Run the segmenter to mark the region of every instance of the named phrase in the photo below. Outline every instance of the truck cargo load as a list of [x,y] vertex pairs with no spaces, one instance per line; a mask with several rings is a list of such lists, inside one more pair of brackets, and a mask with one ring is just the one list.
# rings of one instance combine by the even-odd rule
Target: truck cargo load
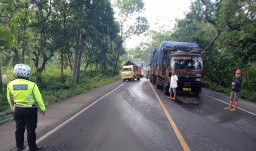
[[122,73],[121,73],[123,81],[127,80],[129,81],[133,80],[134,82],[134,79],[140,80],[141,76],[142,76],[141,72],[142,68],[141,64],[140,64],[136,62],[129,61],[125,63],[123,67]]
[[198,44],[191,42],[184,42],[166,41],[162,41],[157,51],[153,57],[151,68],[152,68],[151,77],[150,81],[155,84],[157,89],[163,89],[165,94],[168,94],[171,72],[175,70],[179,79],[178,86],[177,90],[184,91],[182,92],[187,92],[197,97],[201,91],[201,87],[203,86],[202,77],[203,79],[203,62],[202,58],[201,49]]

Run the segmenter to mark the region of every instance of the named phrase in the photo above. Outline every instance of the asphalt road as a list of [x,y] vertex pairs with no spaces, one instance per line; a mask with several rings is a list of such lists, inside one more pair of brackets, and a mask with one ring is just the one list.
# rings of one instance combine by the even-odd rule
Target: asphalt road
[[[44,151],[170,151],[179,151],[183,150],[202,151],[256,151],[256,105],[242,100],[241,99],[238,111],[232,112],[222,109],[228,105],[224,104],[228,101],[228,95],[218,93],[205,89],[199,98],[193,98],[183,95],[179,95],[177,101],[172,101],[168,100],[161,90],[155,89],[146,78],[142,78],[141,81],[121,82],[115,84],[115,87],[111,87],[104,89],[98,97],[89,100],[86,105],[80,105],[79,110],[73,112],[62,118],[58,118],[58,122],[48,123],[54,120],[49,117],[48,121],[39,122],[39,127],[38,144],[44,147]],[[60,108],[61,104],[57,104],[59,112],[64,114],[68,107],[74,107],[76,103],[73,98],[72,102],[68,102]],[[90,95],[85,96],[81,95],[76,97],[77,102],[85,102]]]
[[[198,98],[190,98],[184,95],[178,96],[178,101],[174,102],[167,99],[160,90],[155,90],[155,94],[150,84],[145,78],[140,81],[127,82],[107,96],[101,99],[95,104],[83,112],[73,120],[39,143],[44,146],[46,151],[128,151],[165,151],[170,150],[177,151],[182,150],[207,151],[256,151],[256,118],[255,116],[242,111],[231,112],[223,109],[226,105],[220,102],[210,98],[203,94]],[[169,122],[167,116],[172,117]],[[162,107],[166,108],[166,114]],[[174,132],[178,130],[179,134]],[[174,125],[170,124],[174,121]],[[190,103],[187,103],[188,99]],[[160,104],[162,102],[162,106]]]

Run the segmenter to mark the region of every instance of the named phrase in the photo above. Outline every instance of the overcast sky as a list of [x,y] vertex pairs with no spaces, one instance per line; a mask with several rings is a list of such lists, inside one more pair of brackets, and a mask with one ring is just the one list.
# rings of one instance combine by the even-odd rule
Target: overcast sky
[[[160,30],[165,26],[173,27],[175,23],[175,19],[178,18],[180,19],[185,17],[184,13],[188,11],[192,0],[144,0],[145,8],[144,14],[147,18],[149,22],[150,28],[150,30]],[[126,41],[126,47],[129,48],[135,48],[143,39],[143,37],[134,36]]]

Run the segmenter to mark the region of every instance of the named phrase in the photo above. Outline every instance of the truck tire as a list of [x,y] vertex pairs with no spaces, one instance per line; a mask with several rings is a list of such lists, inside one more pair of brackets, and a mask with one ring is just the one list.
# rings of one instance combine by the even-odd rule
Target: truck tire
[[196,89],[194,93],[194,96],[198,97],[200,93],[200,90],[198,89]]
[[168,95],[169,93],[169,87],[165,85],[163,87],[163,91],[165,95]]
[[156,82],[156,78],[153,74],[152,79],[152,84],[154,84],[154,86]]
[[158,82],[158,77],[156,77],[155,80],[155,84],[157,89],[160,89],[160,86]]

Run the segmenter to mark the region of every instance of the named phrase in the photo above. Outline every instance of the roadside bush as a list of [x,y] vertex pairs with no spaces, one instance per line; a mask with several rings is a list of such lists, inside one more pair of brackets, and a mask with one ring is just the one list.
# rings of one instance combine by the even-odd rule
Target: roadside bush
[[0,93],[0,112],[5,110],[10,107],[9,106],[6,96],[6,92],[7,94],[6,89],[6,85],[7,87],[6,83],[3,83],[3,88],[1,92]]
[[[205,82],[205,87],[215,91],[220,92],[227,94],[230,94],[231,90],[231,88],[226,88],[218,84],[210,82],[206,80],[207,81],[203,81]],[[251,90],[246,89],[244,85],[243,85],[241,93],[241,96],[240,97],[247,100],[252,102],[256,102],[256,92]]]
[[241,98],[248,100],[252,102],[255,102],[256,104],[256,92],[254,92],[247,90],[242,90],[241,93]]
[[[101,87],[108,84],[120,79],[120,76],[105,76],[98,74],[90,74],[90,76],[89,77],[87,73],[81,74],[79,85],[78,83],[77,85],[72,77],[66,75],[71,75],[71,73],[66,71],[64,77],[62,78],[58,77],[59,73],[57,75],[57,72],[53,70],[52,69],[49,73],[48,70],[42,74],[42,77],[31,76],[31,81],[32,81],[36,82],[41,92],[44,101],[46,106],[48,106],[57,102],[59,102],[78,94],[84,93],[90,90],[91,89]],[[7,83],[14,79],[13,77],[13,73],[11,71],[9,76],[8,74],[8,81],[3,84],[3,89],[1,93],[0,94],[0,115],[2,115],[0,120],[0,124],[2,124],[9,121],[13,119],[13,115],[9,113],[10,109],[6,96],[6,87]],[[9,114],[4,114],[7,113]]]
[[0,112],[6,110],[9,106],[8,107],[8,102],[6,98],[6,95],[4,95],[0,93]]
[[205,86],[205,87],[215,91],[220,92],[227,94],[229,94],[231,90],[230,88],[226,88],[218,84],[210,82],[206,80],[205,82],[204,80]]
[[63,83],[59,80],[54,80],[53,78],[45,79],[44,82],[46,86],[46,88],[41,90],[42,92],[43,99],[44,99],[47,105],[53,104],[53,103],[62,101],[63,100],[72,96],[80,94],[85,92],[93,88],[95,88],[100,87],[113,82],[121,78],[118,76],[111,77],[103,76],[96,76],[94,77],[89,77],[91,78],[86,77],[82,77],[80,81],[82,81],[77,85],[76,85],[73,79],[66,79],[65,83]]

